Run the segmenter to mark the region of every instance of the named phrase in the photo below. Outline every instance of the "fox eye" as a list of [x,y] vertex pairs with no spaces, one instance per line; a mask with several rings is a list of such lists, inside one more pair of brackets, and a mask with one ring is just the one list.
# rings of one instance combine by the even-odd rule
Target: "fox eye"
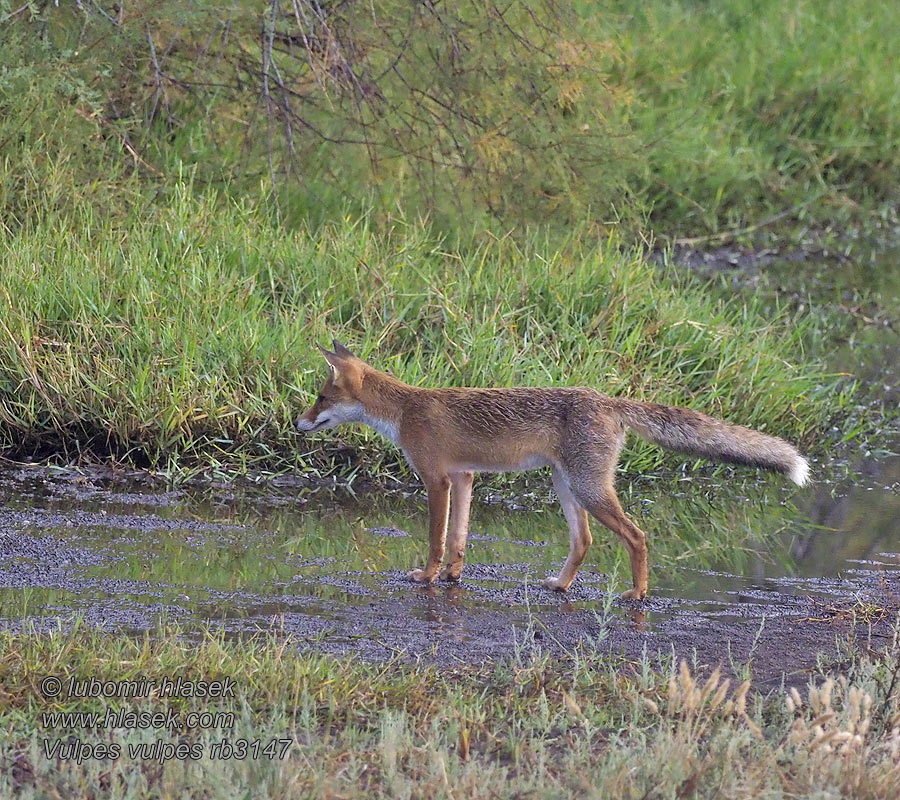
[[321,403],[326,402],[326,398],[323,394],[319,394],[317,398],[317,403]]

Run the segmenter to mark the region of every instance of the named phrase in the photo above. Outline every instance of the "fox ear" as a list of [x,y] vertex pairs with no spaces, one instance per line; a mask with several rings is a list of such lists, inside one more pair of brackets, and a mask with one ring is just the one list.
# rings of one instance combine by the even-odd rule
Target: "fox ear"
[[321,353],[327,362],[333,377],[337,378],[338,369],[338,365],[340,362],[340,357],[337,353],[331,352],[317,345],[317,348]]
[[333,340],[333,344],[336,354],[341,357],[348,357],[355,358],[355,355],[346,347],[342,344],[335,338]]

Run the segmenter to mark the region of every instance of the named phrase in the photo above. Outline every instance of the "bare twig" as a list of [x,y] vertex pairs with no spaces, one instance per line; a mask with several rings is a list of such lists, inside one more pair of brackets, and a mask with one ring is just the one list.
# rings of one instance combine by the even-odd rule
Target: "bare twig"
[[120,141],[122,145],[135,161],[158,177],[162,177],[163,173],[159,170],[147,162],[137,151],[130,141],[128,137],[117,130],[108,120],[98,117],[76,106],[75,111],[81,116],[90,121],[96,121],[109,128],[112,132]]
[[819,199],[820,194],[801,203],[767,218],[756,224],[737,229],[733,229],[714,234],[699,237],[677,238],[671,240],[673,244],[683,246],[693,246],[699,244],[728,241],[772,225],[780,220],[790,216]]
[[8,21],[29,8],[30,4],[27,2],[19,8],[9,13],[4,17],[0,19],[0,23],[4,23]]
[[146,35],[150,50],[151,58],[154,69],[154,80],[155,88],[153,104],[149,118],[151,122],[155,118],[162,90],[162,82],[160,70],[155,48],[149,25],[146,25]]

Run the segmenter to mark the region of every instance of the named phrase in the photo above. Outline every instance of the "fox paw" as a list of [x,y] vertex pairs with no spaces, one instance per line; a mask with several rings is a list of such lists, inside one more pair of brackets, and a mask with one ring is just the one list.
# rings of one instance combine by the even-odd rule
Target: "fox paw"
[[416,583],[429,584],[434,582],[436,577],[434,573],[429,573],[422,569],[414,569],[406,575],[408,579]]
[[645,598],[647,591],[646,589],[640,590],[636,588],[632,588],[622,593],[621,598],[623,599],[642,600]]
[[557,578],[553,577],[546,579],[543,584],[545,588],[559,592],[566,592],[571,584],[565,584]]
[[461,568],[455,570],[452,566],[447,566],[442,569],[439,576],[441,581],[459,582],[461,577]]

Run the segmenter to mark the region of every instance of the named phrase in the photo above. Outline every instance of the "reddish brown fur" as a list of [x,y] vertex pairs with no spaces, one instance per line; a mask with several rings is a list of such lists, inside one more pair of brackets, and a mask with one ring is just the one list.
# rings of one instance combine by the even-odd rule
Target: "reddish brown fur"
[[[558,577],[547,580],[548,587],[565,591],[575,578],[591,542],[588,513],[616,533],[628,549],[634,586],[625,596],[642,599],[647,591],[647,550],[644,533],[623,513],[612,483],[627,426],[652,441],[685,452],[793,473],[806,463],[792,446],[777,438],[723,422],[691,410],[604,396],[591,388],[427,389],[410,386],[369,366],[336,342],[336,352],[322,351],[332,370],[315,404],[298,420],[298,427],[310,431],[347,421],[366,422],[394,440],[427,486],[430,525],[430,554],[425,568],[413,570],[409,577],[419,582],[459,578],[463,563],[474,472],[515,470],[551,466],[554,484],[570,528],[570,555]],[[451,490],[455,500],[447,538]],[[449,560],[441,573],[445,549],[449,550]]]

